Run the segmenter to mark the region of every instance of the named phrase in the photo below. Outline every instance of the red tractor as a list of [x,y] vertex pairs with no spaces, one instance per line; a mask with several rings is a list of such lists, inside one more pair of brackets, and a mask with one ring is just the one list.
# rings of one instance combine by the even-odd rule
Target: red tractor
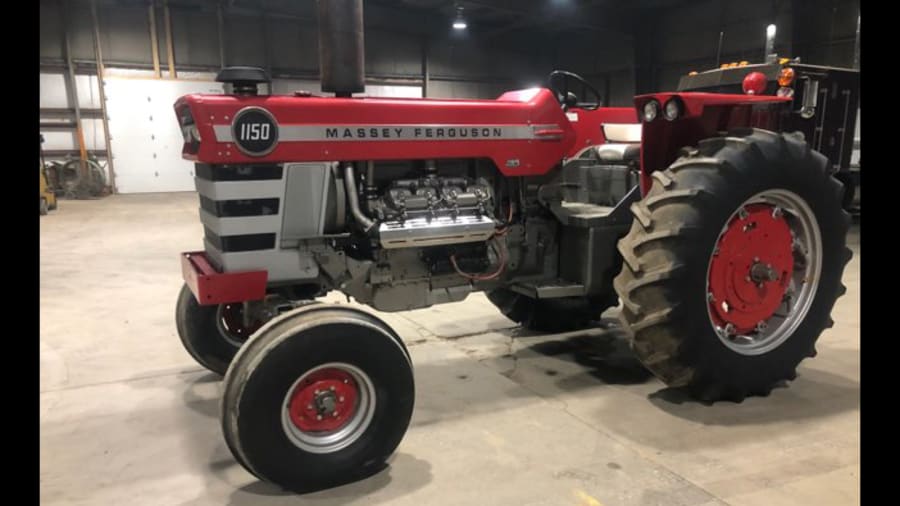
[[682,387],[705,402],[767,394],[774,385],[794,378],[798,363],[815,354],[815,341],[832,323],[829,312],[844,289],[840,278],[851,253],[844,243],[850,217],[841,208],[842,186],[832,175],[832,166],[799,135],[780,128],[793,109],[790,96],[683,92],[636,96],[634,108],[599,107],[599,94],[575,73],[553,72],[548,87],[507,92],[495,100],[353,98],[363,89],[361,1],[319,2],[322,89],[338,96],[259,95],[257,87],[268,79],[259,68],[227,68],[218,75],[230,93],[185,95],[174,105],[184,136],[183,158],[195,161],[201,220],[205,229],[204,250],[181,255],[185,285],[177,302],[177,329],[186,348],[201,365],[225,376],[221,427],[235,458],[255,476],[295,491],[318,489],[364,476],[380,468],[402,439],[412,415],[415,394],[411,358],[398,334],[374,314],[350,306],[315,303],[315,298],[335,289],[381,311],[401,311],[461,300],[480,290],[508,317],[531,329],[551,331],[579,328],[621,301],[621,320],[639,360],[668,386]]

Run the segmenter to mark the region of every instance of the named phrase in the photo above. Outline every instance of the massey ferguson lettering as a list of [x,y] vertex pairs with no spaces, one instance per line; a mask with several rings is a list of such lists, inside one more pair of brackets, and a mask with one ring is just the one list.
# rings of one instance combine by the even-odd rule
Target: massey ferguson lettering
[[[524,140],[537,138],[535,132],[544,129],[558,129],[559,125],[479,125],[433,124],[418,125],[412,124],[352,125],[277,125],[272,121],[272,134],[277,135],[280,142],[367,141],[449,141],[472,140]],[[248,124],[234,130],[224,125],[213,126],[219,142],[236,142],[245,144],[250,140],[262,140],[269,132],[261,125]]]
[[367,139],[412,139],[473,138],[505,138],[504,129],[499,127],[366,127],[360,128],[325,128],[325,139],[352,139],[356,140]]

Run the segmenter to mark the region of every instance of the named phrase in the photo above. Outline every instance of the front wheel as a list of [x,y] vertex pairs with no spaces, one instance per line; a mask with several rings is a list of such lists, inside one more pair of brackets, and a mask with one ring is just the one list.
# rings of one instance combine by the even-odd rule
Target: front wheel
[[841,209],[843,186],[829,174],[827,159],[796,137],[759,130],[747,130],[704,141],[664,171],[654,173],[651,191],[632,207],[634,219],[630,232],[618,245],[625,262],[614,284],[623,302],[620,318],[632,341],[632,348],[645,366],[669,386],[685,388],[704,401],[727,400],[740,401],[748,395],[765,395],[781,381],[794,379],[796,367],[804,358],[815,355],[815,342],[824,329],[834,324],[829,316],[836,299],[846,291],[840,278],[851,253],[844,243],[850,217]]
[[411,417],[415,398],[412,366],[407,352],[399,337],[384,323],[368,313],[353,308],[322,305],[311,305],[281,316],[255,334],[236,357],[225,378],[222,408],[222,426],[226,441],[236,459],[250,472],[262,479],[296,492],[319,490],[368,476],[381,469],[404,435]]
[[262,322],[255,322],[247,328],[243,321],[243,304],[200,305],[187,285],[183,285],[176,304],[176,325],[179,336],[184,347],[197,363],[216,374],[224,375],[236,353],[251,334],[262,325]]

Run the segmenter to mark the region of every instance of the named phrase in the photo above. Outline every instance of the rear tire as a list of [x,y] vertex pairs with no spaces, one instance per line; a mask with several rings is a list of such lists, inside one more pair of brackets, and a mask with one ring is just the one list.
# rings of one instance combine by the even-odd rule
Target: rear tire
[[[620,318],[640,362],[670,387],[686,387],[692,395],[706,402],[725,399],[739,402],[748,395],[766,395],[778,383],[795,378],[797,365],[805,358],[815,356],[815,342],[824,329],[834,324],[829,315],[837,298],[846,291],[841,282],[842,271],[852,254],[844,243],[850,216],[841,209],[843,186],[829,174],[827,159],[793,135],[782,135],[760,130],[744,130],[727,137],[708,139],[663,171],[654,173],[652,187],[646,196],[631,207],[635,218],[629,234],[618,243],[624,260],[622,270],[614,284],[623,302]],[[754,195],[767,194],[794,194],[801,209],[807,209],[818,227],[807,227],[820,243],[818,284],[801,282],[798,298],[807,292],[807,304],[789,309],[784,320],[777,320],[779,308],[767,321],[792,322],[789,326],[743,332],[748,335],[759,334],[761,342],[755,347],[739,334],[733,336],[713,323],[717,300],[711,294],[712,257],[725,234],[735,224],[734,216]],[[763,342],[767,331],[775,332],[787,328],[780,341]],[[796,246],[794,228],[788,237],[789,253]],[[807,269],[795,254],[792,270]],[[760,294],[772,285],[760,283]],[[763,241],[763,251],[776,248]],[[792,298],[776,299],[791,304]],[[742,270],[736,283],[744,281]],[[733,315],[741,310],[732,306]]]
[[[222,408],[222,427],[226,442],[237,460],[250,472],[261,479],[299,493],[323,489],[363,478],[381,470],[402,439],[411,418],[415,396],[411,360],[399,337],[384,323],[370,314],[353,308],[316,305],[302,308],[276,318],[255,334],[237,355],[225,378]],[[356,394],[345,394],[339,381],[320,378],[303,382],[324,371],[350,375],[343,384],[351,383]],[[338,416],[338,412],[347,419],[334,418],[344,425],[328,426],[330,415]],[[357,399],[352,408],[334,403],[351,399]]]
[[549,299],[536,299],[513,291],[507,288],[499,288],[486,293],[488,298],[506,317],[527,329],[540,332],[564,332],[587,328],[592,321],[598,320],[604,311],[618,303],[615,293],[595,296],[553,298]]

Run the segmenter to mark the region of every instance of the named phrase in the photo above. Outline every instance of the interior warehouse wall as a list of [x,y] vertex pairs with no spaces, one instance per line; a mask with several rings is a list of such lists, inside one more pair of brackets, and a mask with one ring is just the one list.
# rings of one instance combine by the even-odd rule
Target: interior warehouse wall
[[720,32],[723,32],[720,63],[741,62],[760,63],[764,61],[765,32],[770,23],[776,24],[775,52],[781,57],[799,57],[806,63],[852,68],[859,0],[777,0],[761,2],[748,2],[744,0],[707,0],[696,2],[688,2],[659,14],[653,21],[654,36],[651,67],[653,71],[652,87],[663,90],[674,90],[681,76],[693,71],[709,70],[717,67],[716,58]]

